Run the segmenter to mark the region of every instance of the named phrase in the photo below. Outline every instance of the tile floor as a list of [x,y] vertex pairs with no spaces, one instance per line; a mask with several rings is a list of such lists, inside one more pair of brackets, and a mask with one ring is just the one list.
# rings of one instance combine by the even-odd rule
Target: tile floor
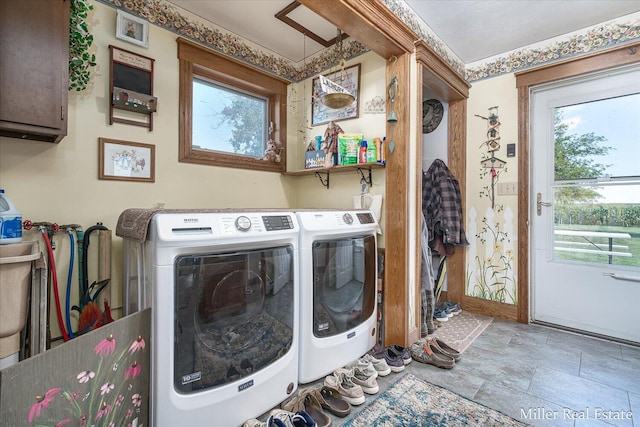
[[[536,426],[640,426],[640,348],[623,345],[540,326],[523,324],[495,319],[464,353],[462,358],[452,370],[445,370],[413,361],[403,372],[378,379],[382,391],[395,382],[403,373],[411,373],[475,401],[496,409],[528,424]],[[368,395],[365,404],[354,408],[351,417],[376,397]],[[332,417],[334,427],[342,426],[348,419]]]

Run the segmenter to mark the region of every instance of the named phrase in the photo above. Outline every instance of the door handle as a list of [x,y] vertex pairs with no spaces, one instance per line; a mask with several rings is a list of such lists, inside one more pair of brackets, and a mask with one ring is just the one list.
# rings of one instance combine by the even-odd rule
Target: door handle
[[537,216],[541,216],[542,212],[542,207],[551,207],[553,203],[547,202],[543,202],[541,193],[537,193],[537,199],[536,206]]

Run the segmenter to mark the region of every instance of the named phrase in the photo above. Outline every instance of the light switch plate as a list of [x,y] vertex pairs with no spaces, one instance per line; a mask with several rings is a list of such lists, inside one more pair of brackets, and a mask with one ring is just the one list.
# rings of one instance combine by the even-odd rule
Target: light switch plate
[[518,193],[518,189],[517,182],[508,182],[500,183],[499,181],[497,191],[498,189],[498,195],[517,195]]

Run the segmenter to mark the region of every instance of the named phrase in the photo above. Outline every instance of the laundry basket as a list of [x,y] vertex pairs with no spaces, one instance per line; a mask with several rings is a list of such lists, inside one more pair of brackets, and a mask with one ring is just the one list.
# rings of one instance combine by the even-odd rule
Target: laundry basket
[[0,369],[18,361],[18,353],[20,349],[20,333],[25,325],[28,306],[28,293],[31,281],[32,262],[42,257],[37,240],[32,242],[23,242],[0,245]]

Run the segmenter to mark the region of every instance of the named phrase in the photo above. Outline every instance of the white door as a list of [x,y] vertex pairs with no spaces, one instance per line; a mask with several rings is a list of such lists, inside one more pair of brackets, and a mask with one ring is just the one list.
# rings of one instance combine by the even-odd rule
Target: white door
[[636,66],[537,87],[531,92],[531,213],[531,311],[533,320],[598,335],[640,343],[640,213],[640,67]]

